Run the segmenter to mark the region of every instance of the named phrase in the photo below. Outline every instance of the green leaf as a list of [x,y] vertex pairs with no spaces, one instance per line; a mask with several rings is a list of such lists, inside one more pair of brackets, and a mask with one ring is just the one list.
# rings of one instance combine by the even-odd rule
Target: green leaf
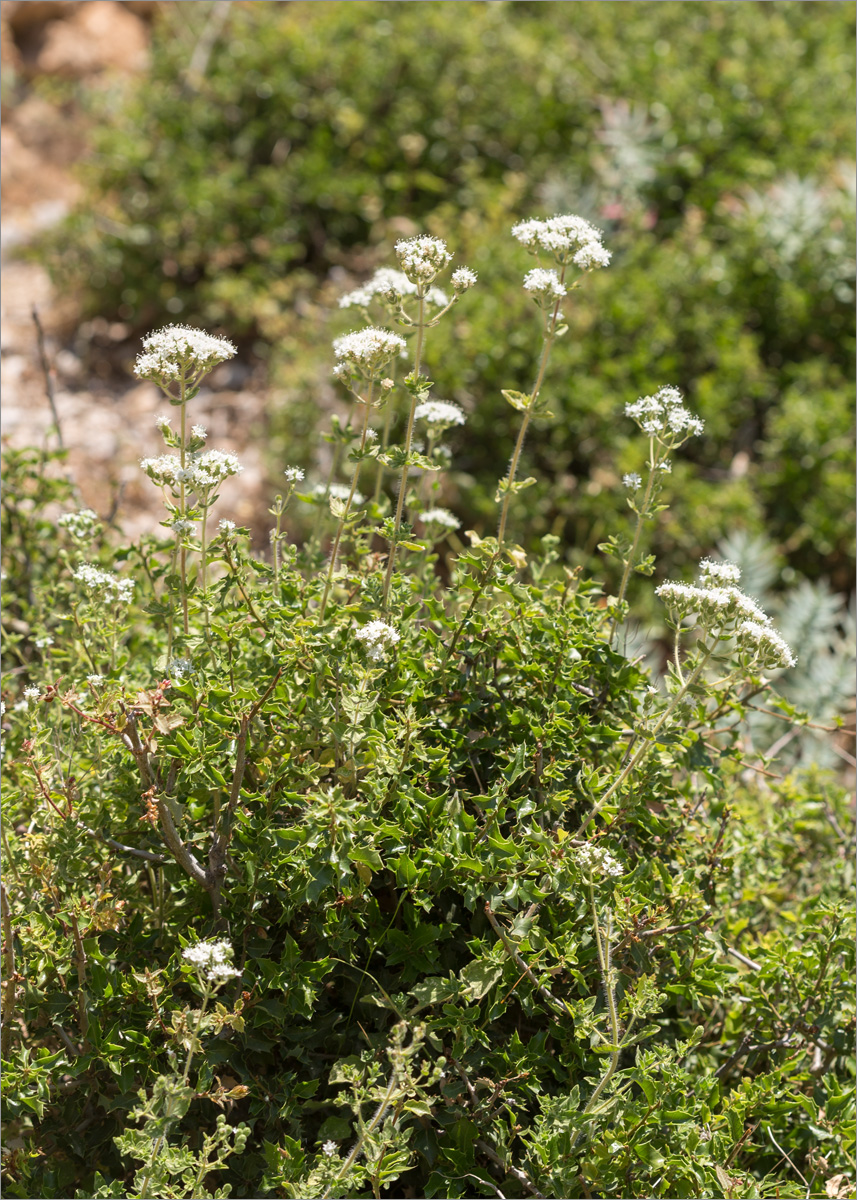
[[461,971],[460,976],[465,985],[464,992],[473,999],[480,1001],[503,975],[503,966],[484,960],[475,960],[470,963]]
[[503,389],[501,394],[511,406],[519,411],[526,411],[529,407],[531,400],[530,395],[517,391]]
[[364,863],[373,870],[378,871],[383,869],[384,865],[380,853],[373,847],[355,847],[349,851],[348,856],[351,861],[357,863]]

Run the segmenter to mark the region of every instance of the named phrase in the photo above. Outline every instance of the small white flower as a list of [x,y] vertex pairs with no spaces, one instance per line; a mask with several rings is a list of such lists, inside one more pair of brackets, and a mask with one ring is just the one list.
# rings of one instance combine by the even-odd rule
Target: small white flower
[[0,717],[4,716],[6,712],[6,706],[4,701],[0,701]]
[[54,641],[53,637],[47,636],[43,636],[36,639],[34,644],[39,649],[46,649],[54,644]]
[[428,400],[418,405],[414,412],[414,420],[424,420],[430,425],[448,427],[455,425],[464,425],[466,421],[466,416],[460,407],[452,403],[441,400]]
[[406,349],[406,342],[399,335],[385,329],[369,327],[336,338],[333,343],[334,353],[338,361],[334,371],[339,377],[350,374],[358,374],[370,379],[380,378],[382,370],[399,352]]
[[[683,584],[669,581],[656,588],[655,593],[667,606],[682,617],[696,613],[702,626],[715,631],[722,637],[731,635],[737,622],[748,622],[757,624],[761,627],[770,627],[770,619],[755,601],[730,583],[724,586],[715,578],[703,572],[702,586]],[[725,568],[732,568],[732,573],[738,569],[731,564],[721,564]]]
[[131,600],[135,586],[135,581],[128,579],[121,579],[109,572],[100,569],[89,564],[81,564],[73,574],[73,579],[82,584],[94,599],[99,593],[105,602],[120,602],[127,603]]
[[693,414],[684,406],[680,390],[670,385],[660,388],[654,395],[641,397],[625,406],[625,414],[636,422],[642,431],[648,436],[657,438],[661,443],[670,447],[682,444],[688,437],[701,434],[704,428],[704,422]]
[[219,521],[218,526],[221,533],[225,536],[230,536],[235,533],[236,527],[235,522],[224,518]]
[[203,487],[218,483],[228,478],[243,472],[244,468],[234,453],[217,450],[211,450],[202,454],[194,461],[192,469],[196,472],[195,482]]
[[234,968],[224,963],[216,963],[207,971],[207,978],[211,981],[232,978],[239,976],[241,972]]
[[417,289],[404,273],[390,268],[379,268],[370,280],[357,289],[341,297],[339,301],[339,307],[345,309],[355,306],[363,308],[367,307],[375,297],[393,300],[416,293]]
[[403,271],[411,282],[418,284],[430,282],[437,274],[451,260],[452,256],[443,240],[427,235],[421,235],[408,239],[402,240],[396,243],[395,250]]
[[102,675],[92,674],[86,677],[87,684],[96,687],[103,685],[105,679]]
[[451,530],[457,530],[460,526],[460,522],[453,514],[446,509],[442,508],[432,508],[420,514],[420,520],[427,525],[438,525]]
[[134,372],[140,378],[148,378],[163,384],[198,377],[219,363],[233,357],[236,352],[235,346],[225,339],[212,336],[200,330],[185,326],[171,326],[160,330],[143,339],[144,352],[137,357]]
[[194,437],[203,440],[207,439],[207,431],[205,427],[199,424],[192,425],[191,431]]
[[446,308],[449,303],[449,296],[438,287],[430,287],[426,293],[425,298],[428,304],[438,308]]
[[555,270],[536,268],[526,274],[523,281],[524,289],[543,301],[558,299],[566,295],[567,291]]
[[175,657],[170,659],[167,665],[167,674],[180,682],[184,676],[193,672],[193,664],[192,660],[188,658]]
[[287,482],[294,484],[303,480],[305,476],[303,469],[296,467],[289,467],[284,470],[284,472]]
[[723,584],[737,585],[740,580],[741,574],[740,568],[736,565],[726,561],[718,561],[705,558],[699,563],[700,580],[703,586],[711,585],[716,586]]
[[182,536],[189,534],[194,530],[194,522],[182,519],[175,519],[172,524],[172,529],[177,535]]
[[82,539],[91,537],[95,531],[95,527],[98,523],[98,516],[93,510],[83,509],[76,512],[62,514],[57,521],[58,526],[64,528],[75,538]]
[[[316,485],[313,490],[313,495],[318,498],[323,498],[327,497],[345,501],[347,501],[350,491],[350,486],[337,483],[332,483],[328,486],[321,484]],[[364,502],[365,498],[360,492],[355,490],[352,499],[352,505],[359,506]]]
[[642,483],[642,477],[637,473],[630,473],[623,475],[622,480],[623,485],[630,490],[635,490],[639,489]]
[[790,668],[796,666],[797,660],[787,643],[777,632],[758,622],[747,620],[739,626],[736,634],[739,645],[760,658],[764,666]]
[[218,983],[237,976],[241,973],[231,966],[229,961],[233,953],[230,943],[222,940],[199,942],[183,949],[182,957],[192,965],[200,976],[204,976],[207,981]]
[[41,696],[41,692],[39,688],[35,686],[31,686],[24,689],[23,695],[26,700],[38,700]]
[[163,432],[170,429],[171,421],[171,417],[165,414],[159,414],[155,419],[155,424],[157,428]]
[[456,292],[462,292],[474,286],[477,281],[477,276],[476,272],[466,267],[461,267],[452,272],[451,281],[453,287]]
[[28,711],[29,707],[29,703],[26,699],[22,699],[13,705],[12,712],[24,712]]
[[616,876],[624,874],[624,868],[606,849],[588,843],[574,851],[574,858],[578,865],[591,875],[599,874],[607,876]]
[[573,263],[581,269],[586,271],[598,268],[607,267],[611,260],[612,254],[598,241],[593,240],[584,243],[572,257]]
[[338,1148],[335,1142],[328,1140],[322,1146],[322,1153],[326,1156],[330,1158],[337,1156],[338,1152]]
[[512,234],[519,242],[535,252],[543,250],[553,255],[558,264],[573,264],[581,270],[588,270],[609,265],[611,254],[601,245],[602,232],[581,217],[569,214],[542,220],[531,220],[520,223],[513,227]]
[[356,630],[355,637],[363,642],[370,658],[377,661],[383,658],[388,647],[397,644],[400,639],[400,634],[393,628],[382,621],[376,620]]

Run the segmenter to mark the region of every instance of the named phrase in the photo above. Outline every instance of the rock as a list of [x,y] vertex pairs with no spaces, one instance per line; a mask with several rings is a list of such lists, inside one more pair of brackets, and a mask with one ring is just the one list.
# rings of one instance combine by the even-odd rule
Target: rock
[[148,37],[145,23],[125,6],[112,0],[89,0],[76,10],[68,20],[48,22],[44,30],[44,40],[36,59],[36,68],[42,72],[73,78],[78,78],[105,69],[133,72],[143,71],[148,63]]
[[[12,240],[21,240],[19,235],[54,223],[63,216],[80,192],[80,185],[59,166],[52,163],[44,156],[26,146],[14,128],[4,124],[0,130],[0,153],[3,163],[3,187],[4,215],[3,246],[11,245]],[[5,227],[15,209],[15,224],[20,226],[12,239],[12,230]],[[37,205],[50,205],[54,207],[41,209],[38,218],[34,210]]]
[[10,73],[7,77],[7,84],[11,83],[10,75],[21,68],[21,56],[8,23],[0,11],[0,63],[5,70]]
[[16,35],[27,33],[42,26],[48,21],[67,19],[82,5],[74,0],[3,0],[0,10],[0,17]]
[[14,108],[8,122],[24,146],[37,152],[42,160],[54,167],[66,167],[78,162],[84,153],[86,141],[79,119],[38,95],[30,94]]

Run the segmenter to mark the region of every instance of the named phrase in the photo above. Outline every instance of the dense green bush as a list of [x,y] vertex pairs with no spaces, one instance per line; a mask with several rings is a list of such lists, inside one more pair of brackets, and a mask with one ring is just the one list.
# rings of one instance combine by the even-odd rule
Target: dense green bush
[[[852,862],[847,799],[830,774],[782,777],[744,734],[750,704],[789,720],[767,679],[792,660],[776,635],[735,615],[756,610],[727,562],[703,563],[699,586],[660,589],[675,641],[663,679],[622,652],[625,584],[650,591],[647,530],[661,509],[661,466],[698,426],[673,396],[658,409],[668,431],[646,436],[652,470],[632,493],[639,518],[630,537],[621,504],[608,531],[624,580],[619,596],[561,561],[558,537],[544,534],[530,558],[512,539],[475,537],[441,564],[438,549],[454,517],[429,537],[427,471],[442,464],[431,444],[415,452],[408,419],[401,447],[365,433],[383,423],[375,398],[411,417],[432,386],[419,367],[443,356],[443,328],[479,321],[480,289],[461,300],[431,329],[422,293],[400,305],[415,368],[396,385],[383,380],[398,342],[385,333],[335,345],[339,374],[356,395],[354,426],[333,434],[353,480],[346,498],[302,492],[317,514],[317,532],[298,548],[284,533],[302,473],[293,467],[271,513],[273,553],[262,559],[228,519],[211,530],[207,510],[240,464],[206,447],[192,405],[203,371],[234,351],[225,341],[178,329],[155,335],[137,362],[138,375],[163,381],[180,428],[159,420],[166,446],[178,453],[143,464],[166,498],[165,534],[129,546],[105,535],[94,514],[51,511],[68,489],[45,454],[9,455],[2,521],[7,591],[3,820],[5,1192],[14,1197],[342,1196],[847,1197],[854,1183]],[[527,489],[514,461],[496,496],[517,535]],[[507,392],[510,434],[521,433],[551,389]],[[384,462],[404,483],[367,501],[355,497]],[[542,305],[544,359],[560,329],[560,301]],[[598,274],[586,280],[585,308],[599,302]],[[686,597],[699,619],[682,620]]]
[[[489,532],[496,459],[512,451],[499,420],[499,391],[516,374],[524,387],[534,366],[516,266],[495,251],[512,215],[572,208],[603,225],[622,269],[599,280],[599,305],[572,322],[572,334],[553,356],[560,421],[532,452],[543,485],[528,494],[529,536],[560,532],[574,562],[594,569],[593,550],[612,518],[612,485],[637,462],[614,418],[616,408],[665,379],[682,384],[708,423],[711,436],[693,450],[694,471],[674,483],[687,491],[680,524],[665,517],[655,543],[666,569],[674,569],[738,526],[775,537],[794,569],[850,589],[853,563],[853,187],[847,158],[853,155],[853,6],[829,3],[518,3],[485,4],[443,3],[248,4],[234,7],[201,80],[187,71],[208,14],[207,5],[178,5],[157,36],[151,75],[118,113],[112,106],[87,169],[88,198],[43,251],[58,280],[81,289],[90,311],[124,319],[142,331],[165,311],[253,336],[258,353],[268,353],[284,400],[272,417],[272,449],[309,461],[326,366],[327,331],[320,313],[346,271],[359,278],[386,255],[400,232],[462,227],[461,251],[478,270],[492,294],[475,319],[450,330],[436,378],[441,391],[472,408],[474,432],[449,491],[470,525]],[[500,313],[509,332],[502,348],[493,336]]]

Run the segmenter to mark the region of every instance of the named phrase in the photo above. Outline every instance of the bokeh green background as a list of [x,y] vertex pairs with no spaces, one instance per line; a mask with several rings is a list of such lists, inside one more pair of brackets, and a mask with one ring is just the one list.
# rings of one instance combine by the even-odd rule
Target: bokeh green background
[[640,468],[644,450],[623,404],[668,382],[679,385],[706,423],[706,434],[683,450],[668,489],[671,506],[653,534],[659,576],[682,571],[735,530],[767,534],[787,563],[785,579],[829,577],[837,590],[850,590],[853,564],[854,7],[853,3],[475,2],[415,2],[234,3],[201,79],[186,71],[209,5],[178,5],[156,28],[152,68],[120,110],[105,113],[95,151],[85,168],[89,194],[74,215],[40,247],[59,283],[79,290],[90,313],[122,318],[140,333],[174,319],[204,325],[240,339],[243,355],[267,358],[272,388],[269,437],[272,480],[286,462],[310,466],[332,403],[330,339],[355,324],[335,299],[378,265],[393,265],[392,245],[400,235],[425,230],[443,237],[481,281],[428,341],[427,362],[438,395],[464,404],[470,423],[452,439],[453,465],[441,498],[470,528],[493,532],[495,483],[507,464],[517,424],[499,389],[528,387],[539,346],[537,318],[519,283],[532,261],[509,237],[510,224],[526,216],[578,211],[602,227],[615,259],[573,298],[568,336],[555,348],[547,383],[556,419],[533,430],[522,469],[540,480],[518,502],[512,535],[528,546],[545,531],[561,533],[569,561],[595,567],[598,545],[622,518],[621,473]]

